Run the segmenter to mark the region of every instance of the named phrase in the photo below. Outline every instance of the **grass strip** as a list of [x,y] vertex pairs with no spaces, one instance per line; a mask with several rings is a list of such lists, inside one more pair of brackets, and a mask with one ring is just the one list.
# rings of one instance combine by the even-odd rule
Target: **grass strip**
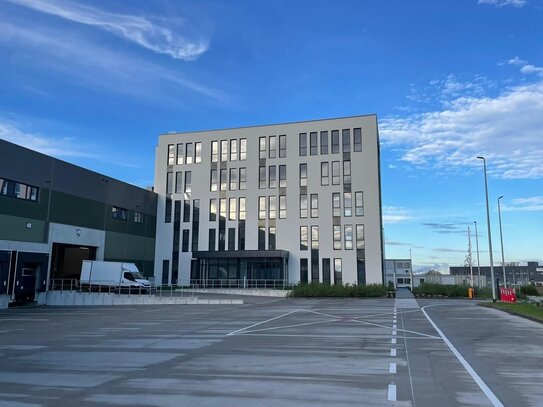
[[538,306],[534,304],[524,303],[519,303],[483,302],[478,304],[478,305],[501,310],[509,313],[529,318],[529,319],[538,321],[543,323],[543,307]]
[[336,284],[332,285],[319,283],[298,284],[289,292],[289,297],[366,297],[382,297],[387,295],[388,287],[381,285],[358,285],[344,284],[346,285]]

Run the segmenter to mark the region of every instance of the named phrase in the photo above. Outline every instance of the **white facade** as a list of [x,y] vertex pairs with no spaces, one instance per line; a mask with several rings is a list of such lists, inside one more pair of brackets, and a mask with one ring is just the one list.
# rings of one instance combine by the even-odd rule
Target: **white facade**
[[402,287],[411,287],[412,282],[411,280],[413,275],[412,272],[412,264],[410,259],[385,259],[385,284],[393,283],[395,288]]
[[[381,202],[380,193],[379,146],[376,115],[363,116],[231,129],[160,135],[156,151],[155,172],[155,191],[158,195],[155,273],[156,282],[186,284],[190,282],[192,260],[193,277],[203,278],[202,271],[195,270],[193,247],[198,258],[209,255],[210,229],[216,233],[213,257],[265,257],[269,254],[281,259],[288,272],[281,279],[293,283],[301,280],[335,283],[383,283]],[[256,275],[277,276],[273,274],[251,274],[245,269],[236,273],[219,266],[218,270],[205,270],[205,279],[247,279]],[[220,206],[221,198],[226,203],[223,233],[219,233],[221,221]],[[240,189],[240,168],[246,168],[246,189]],[[194,200],[199,200],[199,222],[194,226]],[[210,220],[212,199],[216,199],[217,211],[216,220]],[[339,197],[340,205],[334,216],[333,196]],[[217,171],[217,191],[212,184],[212,169]],[[239,213],[241,199],[245,199],[245,216]],[[300,143],[303,138],[307,138],[306,155]],[[286,167],[286,180],[280,180],[280,172]],[[221,185],[221,170],[229,179]],[[304,194],[307,198],[307,215],[303,209]],[[184,208],[190,204],[190,216],[186,218]],[[244,249],[240,238],[245,225]],[[224,252],[221,246],[219,235],[224,235]],[[190,171],[190,188],[184,187]],[[246,143],[246,155],[242,156],[242,143]],[[304,169],[300,165],[306,164],[307,177],[303,179]],[[213,146],[218,146],[217,156],[212,154]],[[230,204],[236,202],[236,211],[231,211]],[[286,213],[280,206],[286,199]],[[261,182],[261,172],[265,172],[265,182]],[[231,185],[233,173],[236,179],[236,185]],[[275,249],[272,243],[275,231]],[[233,232],[234,240],[229,242]],[[265,208],[260,207],[265,200]]]

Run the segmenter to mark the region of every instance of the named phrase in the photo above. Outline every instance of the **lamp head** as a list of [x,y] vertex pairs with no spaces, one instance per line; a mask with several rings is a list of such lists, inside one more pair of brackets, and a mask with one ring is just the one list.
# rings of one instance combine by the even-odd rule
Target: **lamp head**
[[485,158],[481,156],[477,156],[478,160],[479,159],[485,160]]

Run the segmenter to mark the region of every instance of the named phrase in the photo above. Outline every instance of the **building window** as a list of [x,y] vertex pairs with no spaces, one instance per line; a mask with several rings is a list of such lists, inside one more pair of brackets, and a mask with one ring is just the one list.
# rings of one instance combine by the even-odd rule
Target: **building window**
[[234,168],[232,168],[230,169],[229,188],[232,192],[233,191],[237,190],[237,181],[238,169]]
[[240,222],[238,229],[238,250],[245,250],[245,222]]
[[196,198],[193,202],[192,226],[192,246],[191,251],[198,251],[199,229],[199,222],[200,204],[200,200]]
[[230,251],[234,251],[235,249],[235,228],[229,228],[228,231],[228,250]]
[[128,219],[128,210],[126,209],[114,206],[112,208],[112,218],[115,219],[125,221],[129,220]]
[[219,201],[219,220],[221,221],[225,221],[226,219],[227,208],[226,207],[227,203],[226,198],[220,198]]
[[175,145],[173,144],[169,144],[168,147],[168,158],[167,162],[170,166],[175,164]]
[[172,202],[171,198],[166,198],[165,205],[165,223],[171,223],[172,207]]
[[218,251],[225,251],[225,238],[226,240],[225,224],[219,224],[218,241]]
[[184,147],[183,143],[178,143],[177,146],[177,163],[178,165],[182,165],[184,162]]
[[352,216],[352,195],[350,192],[346,192],[345,194],[344,192],[344,216],[348,217]]
[[310,204],[311,214],[311,218],[316,218],[319,216],[318,211],[318,194],[311,194],[310,197]]
[[184,192],[186,193],[190,193],[191,191],[191,171],[186,171],[185,173]]
[[195,163],[201,163],[202,144],[201,142],[196,142],[195,145]]
[[285,219],[287,216],[287,204],[286,197],[285,195],[281,195],[280,197],[279,195],[279,218],[281,219]]
[[351,182],[351,161],[345,160],[347,161],[343,161],[343,183],[346,184],[350,184]]
[[234,221],[236,220],[237,210],[237,198],[229,198],[229,220]]
[[329,163],[327,162],[322,162],[321,165],[321,186],[328,186],[329,184]]
[[361,128],[355,128],[354,130],[353,128],[354,144],[354,152],[361,152],[362,150],[362,135]]
[[307,194],[300,194],[300,218],[307,218],[308,216],[308,203]]
[[215,251],[216,249],[216,229],[209,229],[208,240],[208,250],[211,251]]
[[228,141],[226,140],[221,140],[221,145],[220,143],[221,149],[221,160],[222,162],[226,162],[228,159]]
[[341,285],[342,285],[342,259],[338,258],[334,258],[334,284]]
[[274,135],[269,137],[269,158],[272,159],[276,158],[277,154],[277,137]]
[[355,216],[363,216],[364,214],[364,206],[363,193],[362,191],[359,191],[355,192]]
[[184,200],[183,217],[183,222],[190,222],[190,209],[191,207],[190,200]]
[[183,229],[182,234],[182,252],[188,252],[189,250],[189,230],[187,229]]
[[360,224],[356,225],[356,249],[359,250],[365,249],[365,242],[364,229],[364,225]]
[[308,226],[300,226],[300,250],[308,250]]
[[300,282],[303,283],[308,283],[308,259],[300,259]]
[[239,210],[238,219],[241,220],[245,220],[246,218],[246,198],[244,197],[240,197],[239,200]]
[[266,197],[264,196],[260,196],[259,199],[259,207],[258,218],[262,220],[262,219],[266,219]]
[[264,166],[260,166],[259,169],[259,189],[265,189],[266,187],[266,167]]
[[332,185],[339,185],[340,183],[340,162],[338,161],[333,161],[332,164]]
[[237,139],[233,139],[231,140],[230,141],[230,161],[237,161],[238,152],[237,145]]
[[269,196],[268,199],[268,219],[276,219],[277,203],[277,197],[275,196]]
[[218,162],[218,152],[219,146],[218,141],[212,141],[211,144],[211,162]]
[[321,131],[320,134],[321,151],[321,155],[328,154],[328,131]]
[[193,162],[193,153],[194,155],[193,148],[193,144],[191,143],[186,143],[185,162],[187,164],[192,164]]
[[175,187],[175,193],[182,193],[182,186],[183,188],[182,179],[182,172],[180,171],[178,172],[176,172]]
[[346,250],[352,250],[353,248],[353,226],[351,225],[344,225],[344,246]]
[[322,270],[323,284],[327,284],[329,285],[331,281],[330,272],[330,259],[328,258],[323,258],[322,261]]
[[276,228],[274,227],[269,227],[268,230],[268,250],[276,250]]
[[287,180],[286,165],[279,165],[279,187],[283,188],[287,186]]
[[303,163],[299,165],[299,185],[302,187],[307,186],[307,163]]
[[340,194],[341,193],[334,193],[332,194],[333,206],[333,215],[334,217],[338,217],[341,216]]
[[227,175],[227,169],[220,169],[220,190],[222,191],[226,191],[227,189],[228,182]]
[[167,172],[166,183],[166,193],[168,194],[172,194],[173,192],[173,172]]
[[246,168],[242,167],[243,168],[239,168],[239,189],[241,190],[245,190],[246,188]]
[[260,137],[259,140],[259,158],[261,159],[265,159],[266,157],[266,137]]
[[342,148],[343,153],[349,152],[351,151],[350,144],[350,129],[343,129],[342,132],[342,140],[343,150]]
[[286,149],[286,135],[280,135],[279,138],[279,156],[280,158],[284,158],[287,156]]
[[339,153],[339,130],[332,130],[331,133],[331,140],[332,138],[331,145],[331,153],[334,154]]
[[210,191],[214,192],[218,190],[217,169],[211,169],[210,174]]
[[143,222],[143,213],[141,212],[135,211],[134,214],[134,222],[140,224],[144,223]]
[[265,227],[259,227],[258,230],[258,250],[265,250],[265,236],[266,232]]
[[316,132],[311,132],[310,135],[310,155],[317,155],[318,153],[318,133]]
[[300,133],[299,136],[299,156],[307,156],[307,134],[305,133]]
[[242,160],[246,160],[247,154],[247,139],[243,139],[245,138],[241,139],[240,140],[240,148],[239,159]]
[[217,219],[217,200],[216,198],[212,198],[211,200],[210,198],[210,206],[209,217],[209,221],[216,221]]
[[333,227],[333,249],[336,250],[341,250],[341,226],[337,225],[336,225],[334,226]]
[[268,170],[269,172],[268,180],[269,188],[276,188],[277,186],[277,181],[276,166],[269,166]]
[[24,200],[37,201],[39,193],[39,188],[25,184],[1,178],[0,177],[0,195]]
[[311,226],[311,249],[314,250],[318,250],[319,248],[319,226]]

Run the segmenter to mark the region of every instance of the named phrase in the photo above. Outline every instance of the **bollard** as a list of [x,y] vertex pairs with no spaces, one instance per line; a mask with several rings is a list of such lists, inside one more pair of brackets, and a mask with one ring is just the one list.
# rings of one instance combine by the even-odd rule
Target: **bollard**
[[469,299],[473,299],[474,297],[474,289],[470,287],[469,289],[468,287],[468,297]]

